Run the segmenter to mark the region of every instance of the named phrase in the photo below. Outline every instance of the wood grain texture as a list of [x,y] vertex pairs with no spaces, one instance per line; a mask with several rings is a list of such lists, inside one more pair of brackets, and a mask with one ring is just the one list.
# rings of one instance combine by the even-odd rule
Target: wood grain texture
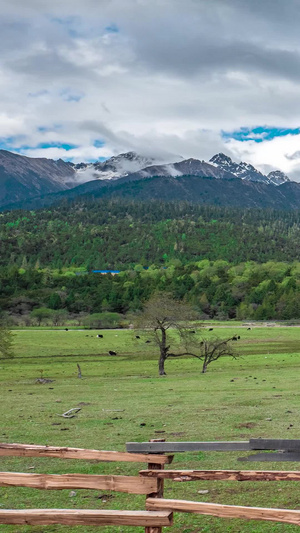
[[[152,442],[144,442],[140,443],[134,442],[130,442],[126,443],[126,448],[129,453],[170,453],[192,451],[239,451],[250,450],[249,441],[233,441],[231,442]],[[151,461],[156,463],[156,459],[155,460]]]
[[147,494],[157,492],[159,481],[156,479],[134,476],[100,475],[72,474],[62,474],[64,475],[22,473],[0,472],[0,486],[4,487],[11,486],[20,486],[33,488],[50,490],[77,489],[86,489],[109,490],[133,494]]
[[168,511],[151,512],[149,511],[114,511],[110,510],[106,511],[89,510],[73,509],[75,510],[55,509],[33,509],[31,510],[0,510],[0,524],[35,525],[49,525],[53,524],[72,525],[92,525],[96,526],[113,525],[148,526],[146,525],[168,526],[172,525],[172,513]]
[[156,478],[160,480],[166,479],[170,479],[174,481],[181,482],[202,480],[251,481],[300,481],[300,471],[274,471],[228,470],[157,470],[149,469],[139,471],[140,476],[150,478]]
[[146,506],[148,510],[169,510],[182,512],[195,513],[205,515],[210,515],[223,518],[237,518],[251,520],[259,520],[281,522],[292,524],[300,525],[300,511],[282,509],[258,508],[210,503],[187,501],[183,500],[161,499],[149,498],[146,502]]
[[[146,454],[136,454],[124,452],[108,451],[103,451],[88,449],[47,446],[20,444],[12,444],[0,443],[0,456],[48,457],[54,457],[68,459],[77,459],[102,461],[137,462],[142,462],[147,463],[154,458]],[[158,455],[154,457],[156,463],[163,464],[168,464],[172,462],[173,457],[171,456]]]

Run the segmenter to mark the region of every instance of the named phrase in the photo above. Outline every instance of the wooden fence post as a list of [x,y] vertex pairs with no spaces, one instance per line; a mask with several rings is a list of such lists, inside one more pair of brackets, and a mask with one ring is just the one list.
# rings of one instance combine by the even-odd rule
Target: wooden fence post
[[[158,479],[158,488],[156,493],[154,493],[147,495],[147,499],[148,497],[157,498],[163,498],[164,484],[164,480],[162,479]],[[154,527],[149,526],[145,527],[145,533],[162,533],[162,527]],[[153,463],[148,463],[148,469],[155,470],[160,470],[164,469],[164,465],[163,464]],[[165,442],[165,439],[150,439],[149,442]]]

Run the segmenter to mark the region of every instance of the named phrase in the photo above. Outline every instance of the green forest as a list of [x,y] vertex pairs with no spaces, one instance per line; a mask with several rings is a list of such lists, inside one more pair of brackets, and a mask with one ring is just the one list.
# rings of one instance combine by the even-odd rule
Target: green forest
[[183,265],[204,259],[212,261],[220,259],[236,264],[246,261],[255,261],[261,263],[269,261],[289,261],[300,260],[300,211],[282,212],[263,209],[243,209],[196,205],[183,202],[168,203],[156,201],[139,202],[116,200],[93,200],[74,203],[66,203],[56,207],[34,211],[13,211],[0,214],[1,266],[15,266],[25,268],[42,268],[59,269],[73,267],[83,267],[88,271],[96,269],[113,269],[122,270],[131,269],[138,264],[147,267],[153,265],[166,265],[172,259],[180,260]]
[[[271,319],[290,320],[300,317],[300,213],[268,210],[247,210],[193,205],[186,203],[103,201],[94,200],[30,212],[18,211],[3,213],[0,217],[1,250],[0,267],[0,313],[14,323],[27,325],[48,320],[56,325],[74,317],[79,320],[99,316],[106,323],[121,324],[126,314],[141,310],[144,304],[155,291],[169,292],[175,299],[189,302],[199,314],[200,319],[240,319],[267,320]],[[121,272],[115,276],[92,273],[97,269],[117,269]]]

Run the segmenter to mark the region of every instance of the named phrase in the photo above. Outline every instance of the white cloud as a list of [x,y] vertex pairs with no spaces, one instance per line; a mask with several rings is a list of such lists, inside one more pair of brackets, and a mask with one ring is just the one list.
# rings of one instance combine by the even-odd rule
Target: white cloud
[[[0,30],[1,57],[0,62],[0,138],[16,137],[13,147],[23,147],[23,153],[38,156],[72,158],[77,161],[106,157],[121,151],[135,150],[147,155],[157,154],[172,161],[176,155],[208,159],[217,151],[224,151],[237,158],[247,160],[259,166],[267,165],[297,175],[298,159],[289,159],[285,156],[300,151],[299,136],[289,136],[259,143],[231,141],[226,143],[219,132],[261,125],[298,128],[300,112],[300,64],[298,25],[300,6],[298,0],[290,0],[288,10],[283,0],[253,0],[247,3],[236,0],[146,0],[25,0],[0,0],[1,13]],[[73,144],[79,147],[68,151],[61,148],[33,149],[41,143]],[[104,140],[105,147],[95,148],[94,140]]]

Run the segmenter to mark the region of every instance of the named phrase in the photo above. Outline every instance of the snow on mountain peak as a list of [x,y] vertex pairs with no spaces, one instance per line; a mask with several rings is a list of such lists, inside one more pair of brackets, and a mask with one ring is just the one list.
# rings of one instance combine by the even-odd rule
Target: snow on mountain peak
[[209,162],[215,166],[230,173],[239,178],[248,181],[253,181],[262,182],[267,184],[280,185],[285,182],[290,181],[288,177],[282,172],[278,170],[271,172],[267,175],[263,174],[252,165],[250,163],[244,162],[236,163],[229,157],[222,153],[219,153],[212,157]]
[[286,174],[279,170],[277,170],[270,172],[267,176],[267,178],[271,184],[278,185],[280,185],[284,183],[289,182],[291,181]]
[[138,155],[135,151],[129,151],[131,152],[122,153],[116,156],[113,156],[105,161],[88,164],[80,163],[82,164],[75,165],[78,181],[84,182],[96,179],[107,180],[117,179],[138,171],[150,165],[152,165],[157,161],[155,158]]
[[275,185],[280,185],[290,180],[284,173],[278,170],[270,172],[267,176],[262,173],[249,163],[241,161],[240,163],[235,162],[228,156],[221,152],[213,156],[208,163],[192,158],[172,163],[167,164],[158,158],[144,156],[140,155],[133,151],[129,151],[112,157],[106,160],[93,163],[82,163],[72,166],[75,170],[75,181],[79,183],[100,179],[101,180],[115,180],[140,173],[141,177],[147,177],[151,175],[161,175],[175,177],[187,174],[194,175],[204,175],[213,176],[217,178],[234,176],[243,180],[258,182]]
[[212,157],[208,162],[216,166],[227,166],[232,164],[232,159],[228,156],[221,152]]

